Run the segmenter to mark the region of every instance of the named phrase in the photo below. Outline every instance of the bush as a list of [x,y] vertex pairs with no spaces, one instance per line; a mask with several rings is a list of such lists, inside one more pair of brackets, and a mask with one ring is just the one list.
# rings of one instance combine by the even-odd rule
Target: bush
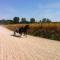
[[39,29],[40,30],[35,30],[30,34],[32,35],[41,37],[46,38],[48,38],[52,40],[56,40],[60,41],[60,34],[57,34],[57,32],[53,30],[49,30]]

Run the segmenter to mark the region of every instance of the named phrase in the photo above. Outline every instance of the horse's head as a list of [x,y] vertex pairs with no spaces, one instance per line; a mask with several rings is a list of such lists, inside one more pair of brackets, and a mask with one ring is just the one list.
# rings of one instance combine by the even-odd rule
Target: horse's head
[[25,28],[28,29],[29,29],[29,25],[26,25]]

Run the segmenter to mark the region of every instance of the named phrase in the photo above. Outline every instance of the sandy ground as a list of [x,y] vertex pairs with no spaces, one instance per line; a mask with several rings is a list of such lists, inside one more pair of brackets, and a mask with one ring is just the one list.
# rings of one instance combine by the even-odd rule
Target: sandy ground
[[50,40],[42,38],[35,37],[27,35],[29,36],[26,37],[24,36],[20,38],[21,37],[16,37],[12,36],[13,32],[1,26],[0,27],[0,60],[60,60],[60,42],[58,41]]

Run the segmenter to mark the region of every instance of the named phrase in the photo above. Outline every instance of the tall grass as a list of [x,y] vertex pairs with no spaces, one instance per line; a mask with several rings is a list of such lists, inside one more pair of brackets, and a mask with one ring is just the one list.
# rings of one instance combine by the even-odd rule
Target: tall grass
[[[27,34],[30,34],[36,36],[47,38],[56,40],[60,40],[60,23],[42,23],[38,24],[34,23],[36,24],[29,24],[30,30],[31,31]],[[6,25],[7,28],[14,31],[14,28],[15,30],[18,26],[18,28],[22,26],[24,27],[26,24],[13,24],[11,25]]]

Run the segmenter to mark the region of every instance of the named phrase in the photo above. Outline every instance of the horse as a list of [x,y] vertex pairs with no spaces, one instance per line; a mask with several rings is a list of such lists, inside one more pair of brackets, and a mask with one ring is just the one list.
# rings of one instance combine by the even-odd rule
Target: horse
[[27,36],[28,30],[29,28],[30,30],[29,25],[27,25],[24,27],[16,28],[14,32],[15,37],[17,32],[18,34],[19,32],[21,38],[22,34],[24,34],[24,36]]

